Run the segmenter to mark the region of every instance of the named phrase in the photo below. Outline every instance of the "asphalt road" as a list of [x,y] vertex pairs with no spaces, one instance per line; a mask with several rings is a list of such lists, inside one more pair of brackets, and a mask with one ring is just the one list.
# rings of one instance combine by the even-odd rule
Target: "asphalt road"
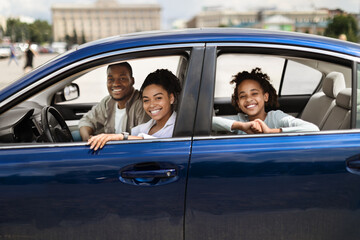
[[[23,55],[18,61],[18,65],[12,60],[9,65],[9,58],[4,58],[0,59],[0,72],[1,70],[0,79],[0,89],[2,88],[9,83],[16,80],[21,77],[25,74],[23,67],[25,64],[25,58]],[[42,64],[58,55],[56,54],[38,54],[34,57],[33,61],[34,67],[36,67]]]

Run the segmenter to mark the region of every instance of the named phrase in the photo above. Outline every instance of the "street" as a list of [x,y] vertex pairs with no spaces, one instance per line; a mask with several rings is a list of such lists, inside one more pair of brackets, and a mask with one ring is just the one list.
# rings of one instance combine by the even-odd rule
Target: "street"
[[[0,68],[1,72],[0,83],[0,89],[7,85],[9,83],[16,80],[21,77],[25,74],[23,68],[25,64],[25,56],[22,56],[18,61],[18,65],[16,65],[16,61],[12,60],[9,65],[9,58],[6,58],[0,59]],[[34,58],[33,62],[35,68],[40,65],[57,56],[57,54],[37,54]]]

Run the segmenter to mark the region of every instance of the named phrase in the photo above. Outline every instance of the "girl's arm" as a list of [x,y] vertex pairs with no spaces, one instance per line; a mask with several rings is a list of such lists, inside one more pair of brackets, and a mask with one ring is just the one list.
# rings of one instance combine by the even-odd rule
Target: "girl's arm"
[[239,118],[236,116],[231,116],[227,118],[221,117],[213,117],[212,126],[212,130],[217,131],[225,131],[232,132],[235,130],[239,130],[249,134],[260,133],[262,132],[261,126],[257,123],[253,121],[252,122],[248,122],[238,121]]
[[261,126],[262,132],[260,133],[280,133],[282,132],[282,128],[272,128],[268,127],[266,123],[260,119],[255,119],[254,122],[256,122]]
[[263,130],[261,125],[257,122],[256,121],[246,122],[235,121],[232,126],[231,129],[234,130],[240,130],[248,134],[263,133]]
[[319,131],[319,128],[314,124],[292,116],[285,113],[279,110],[275,111],[272,111],[272,113],[269,112],[268,117],[269,117],[268,122],[271,122],[272,125],[279,129],[281,129],[281,132],[304,132],[315,131]]

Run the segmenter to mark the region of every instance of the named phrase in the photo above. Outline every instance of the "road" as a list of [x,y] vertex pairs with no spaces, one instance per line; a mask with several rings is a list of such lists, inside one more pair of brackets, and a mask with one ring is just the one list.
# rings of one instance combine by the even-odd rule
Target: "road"
[[[24,71],[23,67],[25,64],[25,58],[23,55],[22,58],[17,60],[19,65],[18,65],[13,61],[9,62],[9,58],[6,58],[0,59],[0,69],[1,73],[0,80],[0,89],[1,89],[9,83],[21,77],[25,74]],[[39,54],[34,57],[33,64],[34,62],[34,67],[36,67],[40,65],[57,56],[57,54]]]

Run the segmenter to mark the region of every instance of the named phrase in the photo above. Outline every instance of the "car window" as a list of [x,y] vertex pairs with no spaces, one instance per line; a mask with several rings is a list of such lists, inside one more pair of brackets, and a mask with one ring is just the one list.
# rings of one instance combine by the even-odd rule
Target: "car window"
[[[73,83],[75,83],[79,86],[80,90],[80,96],[74,100],[61,102],[63,104],[86,103],[95,103],[100,101],[103,97],[108,95],[108,92],[106,84],[106,75],[107,65],[95,69],[83,75],[76,79]],[[134,85],[135,89],[140,89],[142,83],[148,74],[158,69],[167,69],[176,74],[180,62],[181,56],[165,56],[161,57],[156,57],[136,59],[126,61],[131,65],[133,69],[133,74],[135,81]]]
[[217,59],[216,77],[215,98],[222,97],[230,97],[233,92],[233,87],[229,84],[232,78],[236,74],[241,71],[251,71],[254,67],[259,67],[270,76],[272,83],[276,90],[279,90],[282,73],[285,61],[284,59],[279,57],[262,55],[250,54],[221,54]]
[[[153,52],[149,53],[145,52],[143,56],[139,55],[133,56],[131,54],[114,56],[110,59],[106,58],[80,65],[75,63],[73,68],[69,67],[66,72],[60,71],[60,75],[55,78],[60,80],[45,88],[10,110],[0,116],[0,121],[2,124],[0,127],[0,144],[8,143],[12,144],[23,143],[29,143],[70,142],[70,135],[76,141],[81,141],[79,130],[79,120],[98,102],[105,97],[109,95],[107,88],[107,69],[108,65],[124,62],[128,62],[131,66],[135,80],[134,89],[139,89],[147,76],[159,69],[167,69],[179,78],[181,86],[183,86],[186,76],[190,51],[176,49],[174,54],[168,53],[171,51],[165,51],[163,56],[159,50],[154,57]],[[143,124],[151,118],[145,113],[141,113],[147,117],[140,118]],[[176,106],[180,106],[180,95]],[[45,108],[47,108],[46,115],[43,114]],[[60,113],[61,117],[58,117],[56,110]],[[72,100],[66,100],[67,96]],[[69,130],[64,127],[65,123]],[[137,126],[138,124],[130,127],[131,128]],[[175,117],[171,121],[176,121]],[[59,137],[55,140],[54,136]],[[142,107],[142,104],[136,107]],[[44,121],[47,117],[48,121]],[[49,140],[52,136],[53,140]]]
[[[248,121],[248,113],[238,115],[243,111],[238,102],[232,104],[232,97],[235,85],[230,83],[238,73],[245,71],[249,73],[256,68],[263,73],[268,75],[271,84],[276,91],[279,105],[268,106],[271,100],[264,98],[264,102],[266,115],[266,121],[273,121],[271,119],[283,119],[274,117],[275,111],[270,114],[271,110],[280,110],[283,114],[290,115],[313,125],[309,127],[309,131],[350,129],[351,110],[350,101],[346,103],[346,99],[350,99],[349,92],[351,95],[351,68],[331,62],[309,58],[302,58],[291,56],[279,56],[256,54],[224,53],[218,56],[216,64],[215,85],[213,110],[212,135],[237,134],[244,133],[240,131],[231,131],[231,122],[224,122],[219,118],[225,118],[238,121]],[[336,95],[322,92],[322,84],[326,83],[328,87],[343,88],[332,91],[335,93],[339,92],[339,100]],[[252,102],[241,105],[244,109],[249,107],[254,109],[261,104],[253,100]],[[333,80],[334,76],[340,79],[344,84],[333,84]],[[307,132],[307,128],[300,130],[300,132]],[[360,126],[360,120],[358,120],[358,126]],[[287,131],[282,128],[282,132]]]
[[280,95],[295,95],[312,94],[315,90],[320,82],[322,78],[322,73],[315,69],[300,63],[291,60],[287,61],[285,74],[283,83]]
[[[250,71],[256,67],[258,67],[269,76],[270,79],[273,86],[279,95],[295,95],[312,94],[316,89],[322,78],[322,73],[318,70],[295,61],[296,60],[289,60],[283,57],[254,54],[222,54],[217,58],[216,80],[215,97],[227,97],[231,96],[233,89],[229,83],[234,75],[242,71]],[[283,72],[284,72],[284,79],[280,90],[280,85]]]

